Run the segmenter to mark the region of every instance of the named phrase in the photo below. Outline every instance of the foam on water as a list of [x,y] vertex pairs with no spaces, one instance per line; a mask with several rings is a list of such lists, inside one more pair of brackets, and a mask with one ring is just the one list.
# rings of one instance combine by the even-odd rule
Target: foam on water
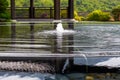
[[41,35],[39,34],[46,35],[46,34],[49,35],[50,34],[51,35],[55,35],[60,36],[65,35],[69,35],[77,33],[75,30],[67,30],[63,28],[62,23],[58,23],[55,30],[45,30],[42,32],[38,32],[37,35]]
[[52,79],[55,77],[51,74],[47,74],[37,73],[30,73],[22,72],[18,72],[10,71],[12,72],[6,71],[4,72],[0,72],[0,80],[43,80],[47,79],[48,76],[50,78],[48,79]]
[[0,45],[0,46],[5,47],[16,47],[27,48],[31,47],[36,48],[42,48],[51,47],[47,45],[37,45],[33,44],[35,45],[29,44],[14,44],[12,45]]
[[110,58],[108,60],[99,62],[100,63],[98,63],[94,65],[101,66],[106,66],[106,65],[110,67],[120,67],[120,62],[119,64],[120,60],[120,57],[114,57]]

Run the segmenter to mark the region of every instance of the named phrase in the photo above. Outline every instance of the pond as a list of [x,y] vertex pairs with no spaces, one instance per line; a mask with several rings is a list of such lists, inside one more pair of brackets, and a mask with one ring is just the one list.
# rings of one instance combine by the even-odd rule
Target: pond
[[[8,77],[12,76],[12,75],[17,73],[17,75],[21,76],[26,80],[25,76],[33,76],[37,78],[33,79],[28,78],[30,79],[28,80],[118,80],[120,79],[119,75],[120,61],[120,55],[119,57],[120,51],[120,24],[90,24],[70,23],[62,23],[63,28],[64,26],[64,31],[62,32],[56,31],[56,28],[57,24],[53,23],[4,23],[0,24],[0,55],[3,56],[10,56],[21,57],[19,56],[26,57],[44,57],[40,59],[43,62],[47,62],[55,66],[55,72],[54,74],[48,73],[42,74],[44,73],[24,73],[27,75],[23,76],[23,73],[12,72],[1,72],[0,77],[4,76],[7,74],[6,73],[10,76],[6,76]],[[37,75],[41,75],[43,77],[41,77]],[[10,78],[6,78],[6,80],[8,79]]]

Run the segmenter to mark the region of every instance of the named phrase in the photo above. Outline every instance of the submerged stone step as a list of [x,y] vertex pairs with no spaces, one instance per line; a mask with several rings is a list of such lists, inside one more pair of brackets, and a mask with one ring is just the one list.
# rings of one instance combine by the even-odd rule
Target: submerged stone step
[[55,68],[51,65],[47,63],[39,63],[31,62],[17,61],[0,61],[0,70],[4,70],[13,71],[20,71],[31,72],[35,72],[48,73],[54,73],[55,72]]

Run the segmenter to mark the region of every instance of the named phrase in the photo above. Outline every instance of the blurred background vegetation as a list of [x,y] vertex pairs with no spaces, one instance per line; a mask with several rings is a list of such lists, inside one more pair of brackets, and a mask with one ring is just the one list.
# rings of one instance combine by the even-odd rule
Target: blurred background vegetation
[[[102,10],[111,11],[111,9],[120,4],[120,0],[75,0],[75,4],[73,5],[75,5],[75,9],[79,12],[84,11],[85,12],[89,12],[94,10],[98,10],[96,9],[100,10],[104,11]],[[35,0],[34,5],[37,7],[51,7],[55,4],[53,4],[53,0]],[[29,5],[29,0],[16,0],[16,6],[21,7],[28,7]],[[61,0],[61,7],[64,7],[68,5],[68,0]],[[10,0],[6,0],[9,2],[10,4]]]
[[[80,21],[82,20],[103,21],[110,21],[108,20],[115,21],[113,20],[119,21],[120,19],[120,0],[111,0],[113,1],[109,0],[75,0],[74,7],[75,8],[74,17],[75,19]],[[4,7],[0,6],[0,19],[3,18],[8,19],[6,18],[10,18],[10,16],[8,12],[6,12],[6,7],[10,7],[10,0],[0,0],[0,5],[4,5]],[[34,2],[34,6],[37,7],[53,7],[54,5],[53,1],[55,0],[35,0]],[[30,0],[15,0],[16,2],[16,7],[29,7]],[[68,6],[68,0],[61,0],[61,7],[67,8]],[[66,14],[67,11],[63,10],[65,11],[61,11],[61,17],[63,17],[63,18],[67,16],[67,12]],[[36,13],[40,15],[44,14],[43,10],[40,14],[39,11],[36,11],[39,13]],[[50,15],[48,14],[49,15],[45,16],[45,18],[49,18]],[[17,15],[19,13],[18,11]],[[22,15],[21,12],[20,15]],[[49,13],[48,11],[47,13]],[[27,12],[26,14],[28,14]]]
[[10,16],[8,12],[7,13],[7,8],[9,4],[7,1],[8,0],[0,0],[0,21],[5,21],[11,18],[10,17]]

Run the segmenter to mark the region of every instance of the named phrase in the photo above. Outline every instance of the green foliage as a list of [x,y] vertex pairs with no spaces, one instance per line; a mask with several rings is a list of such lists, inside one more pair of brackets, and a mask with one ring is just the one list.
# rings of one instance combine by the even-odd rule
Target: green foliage
[[53,6],[53,0],[35,0],[34,5],[38,7],[49,7]]
[[76,5],[75,9],[76,7],[78,11],[90,12],[96,10],[102,10],[103,11],[104,10],[111,11],[112,8],[120,4],[120,0],[112,0],[114,1],[108,0],[75,0],[76,1]]
[[79,21],[83,20],[81,18],[75,10],[74,13],[74,19],[78,21]]
[[[113,0],[115,1],[107,0],[74,0],[75,2],[74,6],[76,11],[81,12],[90,12],[96,10],[102,10],[102,11],[106,10],[111,11],[112,8],[120,4],[120,0]],[[54,0],[34,0],[34,6],[37,7],[53,7],[54,5]],[[16,0],[16,7],[29,7],[30,0]],[[68,0],[60,0],[61,2],[61,7],[68,7]],[[106,16],[110,14],[109,13],[105,13],[103,14],[102,15],[102,19],[98,19],[101,20],[108,20],[109,16]],[[118,20],[119,14],[118,16],[118,12],[115,12],[113,9],[113,14],[116,20]],[[65,11],[64,11],[62,12],[61,13],[61,17],[63,17],[63,18],[67,16]],[[4,3],[4,4],[8,4],[6,2],[6,0],[0,0],[0,5]],[[75,19],[80,20],[85,18],[82,18],[77,15],[76,17],[75,15]],[[42,12],[37,14],[41,15],[37,17],[39,17],[42,15],[46,14],[45,13],[44,14],[42,10]],[[49,17],[49,13],[47,13],[47,16],[44,17]],[[7,0],[9,3],[9,7],[10,5],[10,0]],[[5,9],[1,8],[4,10],[6,10],[6,7]],[[52,15],[54,15],[53,12]]]
[[109,20],[111,16],[110,17],[110,13],[104,12],[103,12],[100,10],[96,10],[94,11],[89,14],[88,13],[87,20],[92,21],[108,21]]
[[0,13],[2,13],[6,12],[6,8],[8,7],[8,2],[5,0],[0,0]]
[[[87,12],[88,11],[93,11],[98,9],[101,10],[110,10],[114,7],[120,4],[120,0],[112,0],[114,1],[108,0],[74,0],[75,2],[74,6],[75,4],[75,10],[79,11],[77,12],[83,11]],[[53,0],[34,0],[34,6],[39,7],[52,7],[54,5]],[[16,6],[19,7],[24,7],[22,6],[26,7],[29,7],[29,1],[31,0],[16,0]],[[61,0],[61,7],[67,7],[68,5],[68,0]],[[9,2],[9,7],[10,5],[10,0],[6,0]],[[0,0],[3,1],[5,0]]]
[[67,10],[61,10],[61,14],[60,12],[61,18],[67,18]]
[[112,13],[114,17],[115,20],[118,21],[120,20],[120,5],[116,6],[116,7],[112,9]]
[[6,12],[2,13],[0,13],[0,18],[3,19],[10,19],[10,14]]
[[[8,4],[7,0],[0,0],[0,19],[8,19],[10,18],[9,13],[7,13],[7,10]],[[0,21],[1,21],[2,20],[0,20]]]

